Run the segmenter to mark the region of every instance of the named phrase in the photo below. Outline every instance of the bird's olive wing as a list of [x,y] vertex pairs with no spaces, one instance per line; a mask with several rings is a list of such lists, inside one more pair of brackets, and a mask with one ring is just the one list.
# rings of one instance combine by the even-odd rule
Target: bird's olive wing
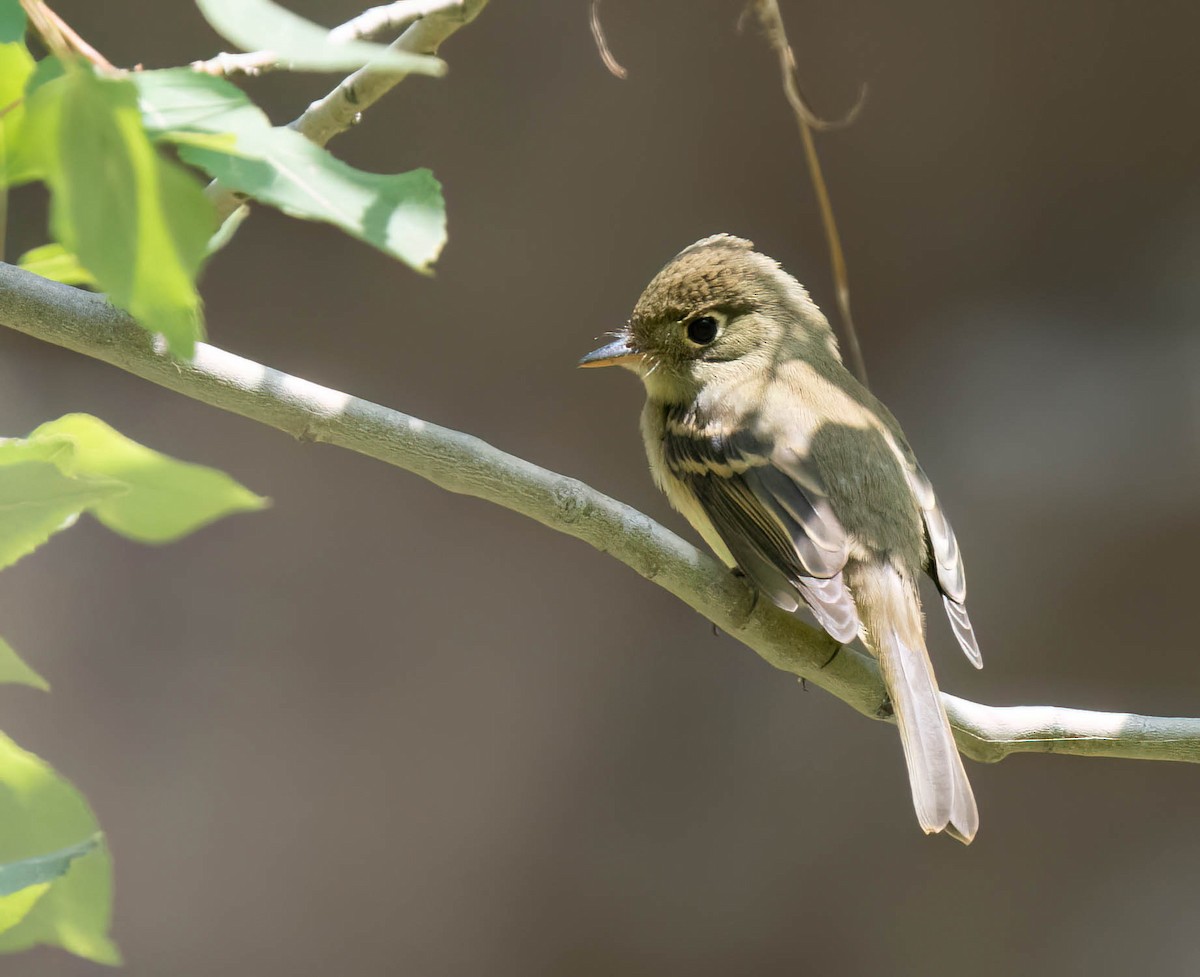
[[695,497],[740,568],[755,585],[785,609],[794,610],[802,598],[825,630],[839,641],[848,642],[858,634],[859,622],[852,596],[844,584],[841,572],[849,553],[846,534],[828,502],[818,473],[804,458],[786,451],[771,452],[746,433],[727,436],[697,436],[683,431],[677,425],[669,425],[664,436],[664,458],[673,477]]
[[915,460],[907,459],[906,470],[910,487],[922,511],[925,525],[929,560],[928,571],[942,595],[945,609],[955,635],[964,653],[976,668],[982,668],[982,655],[965,607],[966,591],[965,573],[960,550],[954,533],[939,503],[929,480]]

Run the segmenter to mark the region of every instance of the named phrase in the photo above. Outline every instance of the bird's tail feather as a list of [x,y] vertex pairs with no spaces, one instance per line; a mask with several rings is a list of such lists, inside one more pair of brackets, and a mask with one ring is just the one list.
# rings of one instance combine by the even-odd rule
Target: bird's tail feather
[[884,585],[886,610],[870,642],[879,658],[900,732],[916,813],[925,833],[944,832],[969,845],[978,830],[978,814],[974,796],[955,743],[924,642],[921,620],[915,595],[909,595],[897,574],[889,570]]
[[881,665],[892,700],[907,764],[914,805],[919,820],[926,833],[945,831],[962,842],[970,844],[978,828],[978,814],[972,790],[956,747],[939,695],[937,684],[925,648],[914,649],[893,629],[882,641]]

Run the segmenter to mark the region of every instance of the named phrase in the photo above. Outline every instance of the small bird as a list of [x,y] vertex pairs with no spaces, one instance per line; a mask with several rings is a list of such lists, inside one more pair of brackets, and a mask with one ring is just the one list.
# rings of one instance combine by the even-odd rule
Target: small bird
[[957,640],[973,665],[983,667],[980,651],[965,608],[965,576],[955,536],[895,418],[843,365],[831,326],[801,284],[747,240],[719,233],[681,251],[651,280],[616,339],[582,358],[582,367],[621,365],[641,376],[647,394],[640,424],[654,481],[721,559],[782,608],[793,612],[803,603],[825,630],[842,644],[858,637],[879,660],[901,736],[917,818],[926,833],[945,832],[968,845],[978,830],[977,806],[951,732],[925,643],[918,584],[922,570],[934,578]]

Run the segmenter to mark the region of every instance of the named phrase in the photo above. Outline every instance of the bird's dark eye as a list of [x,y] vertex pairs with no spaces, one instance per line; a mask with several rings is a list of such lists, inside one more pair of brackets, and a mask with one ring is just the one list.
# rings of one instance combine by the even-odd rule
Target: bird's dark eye
[[707,345],[714,341],[719,331],[718,321],[712,315],[702,315],[691,319],[686,326],[686,333],[689,340],[695,344],[701,346]]

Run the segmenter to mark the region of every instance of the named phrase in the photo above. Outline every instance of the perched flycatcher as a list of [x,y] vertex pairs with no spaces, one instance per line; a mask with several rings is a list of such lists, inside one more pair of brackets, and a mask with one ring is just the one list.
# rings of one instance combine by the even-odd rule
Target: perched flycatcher
[[639,375],[648,394],[640,423],[652,473],[659,487],[727,565],[739,568],[759,590],[788,611],[805,604],[827,632],[843,644],[858,637],[879,660],[900,731],[917,817],[926,833],[943,831],[968,844],[977,832],[978,811],[943,708],[925,644],[917,580],[923,570],[935,580],[957,640],[976,668],[983,663],[965,607],[965,577],[956,539],[895,418],[844,368],[831,327],[801,284],[745,240],[722,234],[701,240],[673,258],[646,287],[626,327],[614,341],[582,358],[580,366],[623,365]]

